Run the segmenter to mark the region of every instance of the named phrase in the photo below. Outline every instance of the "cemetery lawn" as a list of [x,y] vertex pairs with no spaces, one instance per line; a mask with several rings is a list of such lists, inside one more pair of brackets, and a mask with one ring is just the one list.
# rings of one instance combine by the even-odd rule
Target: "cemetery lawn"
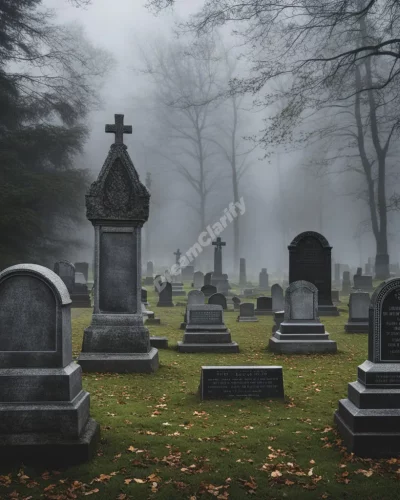
[[[152,375],[83,374],[83,386],[91,395],[91,415],[101,424],[101,439],[94,459],[89,463],[55,471],[41,467],[0,466],[0,499],[54,499],[58,500],[90,497],[94,499],[241,499],[249,497],[264,499],[340,498],[391,499],[399,498],[400,459],[376,460],[361,460],[347,454],[334,427],[333,418],[339,399],[346,396],[348,382],[356,380],[357,368],[367,357],[367,335],[345,334],[344,325],[347,319],[347,298],[342,300],[340,318],[321,318],[332,338],[338,342],[337,355],[274,355],[265,349],[271,333],[272,316],[263,316],[258,323],[236,323],[237,312],[225,312],[225,320],[240,348],[240,354],[179,354],[175,348],[183,333],[179,328],[184,308],[156,308],[156,296],[148,286],[150,307],[161,319],[162,325],[149,326],[151,335],[166,335],[169,340],[169,350],[159,350],[160,369]],[[257,401],[253,400],[201,402],[197,394],[201,365],[283,365],[285,401]],[[91,310],[73,310],[73,339],[74,357],[79,355],[84,328],[90,324]],[[174,297],[175,302],[183,300],[179,297]]]

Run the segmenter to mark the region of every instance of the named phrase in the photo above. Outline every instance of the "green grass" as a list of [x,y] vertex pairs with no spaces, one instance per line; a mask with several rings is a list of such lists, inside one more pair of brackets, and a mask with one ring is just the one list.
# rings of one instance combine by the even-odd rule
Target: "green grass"
[[[274,355],[266,350],[272,327],[272,317],[261,317],[258,323],[236,323],[237,313],[225,313],[225,320],[231,330],[233,339],[239,343],[241,353],[226,355],[202,354],[179,354],[175,348],[183,333],[179,328],[184,308],[157,308],[153,290],[148,286],[150,307],[162,321],[161,326],[149,326],[150,334],[168,336],[170,349],[159,351],[160,369],[153,375],[83,374],[83,386],[91,395],[91,415],[101,424],[101,441],[95,457],[90,463],[57,471],[28,467],[1,467],[0,472],[0,498],[63,499],[90,497],[96,499],[194,499],[219,498],[240,499],[251,497],[263,499],[301,498],[399,499],[400,460],[361,460],[347,454],[334,428],[333,417],[339,399],[346,396],[347,383],[356,379],[357,368],[367,357],[367,336],[344,334],[347,311],[336,318],[322,318],[327,330],[338,345],[338,353],[334,355]],[[197,394],[201,365],[283,365],[286,401],[262,401],[250,400],[201,402]],[[73,348],[75,357],[79,353],[84,328],[90,323],[91,313],[88,309],[73,312]],[[341,307],[347,310],[347,300],[343,300]]]

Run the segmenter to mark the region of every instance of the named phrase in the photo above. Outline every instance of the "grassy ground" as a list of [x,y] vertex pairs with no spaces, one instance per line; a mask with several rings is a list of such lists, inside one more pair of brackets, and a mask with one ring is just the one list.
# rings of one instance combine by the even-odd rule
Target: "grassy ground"
[[[90,463],[57,471],[28,467],[0,469],[0,498],[38,499],[43,498],[62,500],[91,496],[97,499],[233,499],[251,497],[263,499],[304,498],[399,499],[400,459],[374,461],[358,459],[347,454],[334,428],[333,417],[339,399],[346,396],[348,382],[355,380],[357,368],[367,357],[367,336],[344,334],[344,324],[347,319],[347,299],[342,306],[346,311],[336,318],[322,318],[327,330],[338,345],[338,353],[334,355],[274,355],[266,350],[272,327],[272,317],[261,317],[258,323],[236,323],[236,313],[225,313],[225,320],[231,330],[233,339],[239,343],[241,353],[230,355],[196,354],[178,354],[175,348],[183,333],[179,329],[184,307],[157,309],[155,296],[148,286],[150,307],[162,321],[161,326],[149,326],[152,335],[167,335],[171,348],[159,352],[160,368],[157,373],[150,375],[87,374],[83,376],[84,388],[91,393],[91,414],[100,423],[102,438],[95,457]],[[197,394],[201,365],[283,365],[286,401],[257,401],[253,400],[201,402]],[[79,354],[84,328],[91,322],[90,310],[74,310],[73,315],[73,340],[74,356]]]

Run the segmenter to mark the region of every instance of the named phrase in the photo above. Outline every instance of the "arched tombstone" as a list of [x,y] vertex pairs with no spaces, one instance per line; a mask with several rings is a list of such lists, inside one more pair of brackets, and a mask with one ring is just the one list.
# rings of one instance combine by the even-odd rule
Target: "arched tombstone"
[[333,305],[331,294],[331,252],[332,248],[324,236],[316,232],[308,231],[300,234],[294,239],[288,247],[289,251],[289,284],[298,281],[306,281],[315,285],[318,290],[318,311],[319,315],[330,316],[335,316],[339,315],[337,307]]
[[216,286],[212,285],[204,285],[201,289],[201,291],[205,296],[207,298],[216,293],[217,293],[217,289]]
[[184,321],[180,324],[180,329],[185,329],[187,324],[187,316],[188,308],[193,305],[201,305],[205,304],[205,298],[204,293],[198,290],[193,290],[188,293],[188,297],[187,304],[184,315]]
[[59,276],[45,267],[29,264],[21,264],[6,269],[0,273],[0,377],[5,383],[0,383],[0,457],[22,461],[61,463],[69,464],[88,460],[92,454],[99,435],[99,426],[89,415],[90,403],[89,394],[82,389],[81,367],[72,360],[71,321],[71,300],[65,285]]
[[271,351],[281,353],[300,353],[304,354],[317,352],[324,353],[335,353],[337,350],[336,342],[329,340],[329,335],[325,330],[324,325],[319,321],[318,314],[318,289],[312,283],[301,280],[291,283],[286,290],[285,295],[285,300],[284,319],[280,324],[279,330],[275,331],[269,342],[269,347]]
[[54,271],[62,280],[66,286],[70,294],[73,293],[75,284],[75,273],[76,271],[74,265],[70,262],[66,260],[62,260],[54,263]]
[[335,419],[338,429],[349,452],[361,457],[376,458],[394,457],[400,455],[400,431],[398,423],[400,416],[400,278],[393,278],[382,283],[372,295],[369,310],[368,359],[358,367],[357,381],[348,384],[348,398],[339,401],[339,407],[335,415]]
[[283,289],[279,284],[275,284],[271,286],[272,305],[272,309],[275,313],[275,311],[280,311],[284,309],[284,298]]
[[209,272],[204,275],[204,284],[203,286],[207,285],[211,285],[212,277],[213,272]]
[[370,297],[368,292],[362,292],[360,291],[351,293],[349,299],[349,316],[348,321],[345,325],[345,331],[348,333],[368,333],[369,327],[369,318],[368,320],[369,313]]
[[161,288],[162,288],[159,294],[159,300],[157,304],[157,307],[174,307],[174,305],[172,301],[172,286],[170,282],[162,282],[161,284]]
[[272,305],[273,302],[271,297],[263,297],[263,296],[257,298],[255,314],[258,315],[271,315],[273,314],[273,310]]
[[219,305],[221,305],[224,311],[228,310],[227,309],[227,301],[225,296],[221,293],[215,293],[208,298],[208,304]]

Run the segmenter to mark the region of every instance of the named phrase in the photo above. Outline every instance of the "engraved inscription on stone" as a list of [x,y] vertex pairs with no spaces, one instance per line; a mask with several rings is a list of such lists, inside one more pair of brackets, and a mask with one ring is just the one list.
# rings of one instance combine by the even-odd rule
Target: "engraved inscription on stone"
[[222,311],[218,310],[190,310],[190,323],[195,324],[222,324]]
[[53,291],[40,279],[32,276],[20,275],[3,281],[0,287],[0,351],[29,351],[33,352],[44,351],[56,351],[56,301]]
[[300,287],[292,291],[290,299],[291,301],[291,315],[290,319],[295,320],[314,320],[314,295],[310,289],[304,287]]
[[101,257],[100,266],[100,310],[104,313],[126,313],[133,314],[137,312],[136,279],[137,279],[136,262],[135,257],[137,252],[136,246],[136,240],[132,232],[104,232],[101,234],[100,247],[101,245],[100,253]]
[[386,296],[382,304],[381,323],[381,361],[400,361],[400,293],[398,289],[394,289]]

